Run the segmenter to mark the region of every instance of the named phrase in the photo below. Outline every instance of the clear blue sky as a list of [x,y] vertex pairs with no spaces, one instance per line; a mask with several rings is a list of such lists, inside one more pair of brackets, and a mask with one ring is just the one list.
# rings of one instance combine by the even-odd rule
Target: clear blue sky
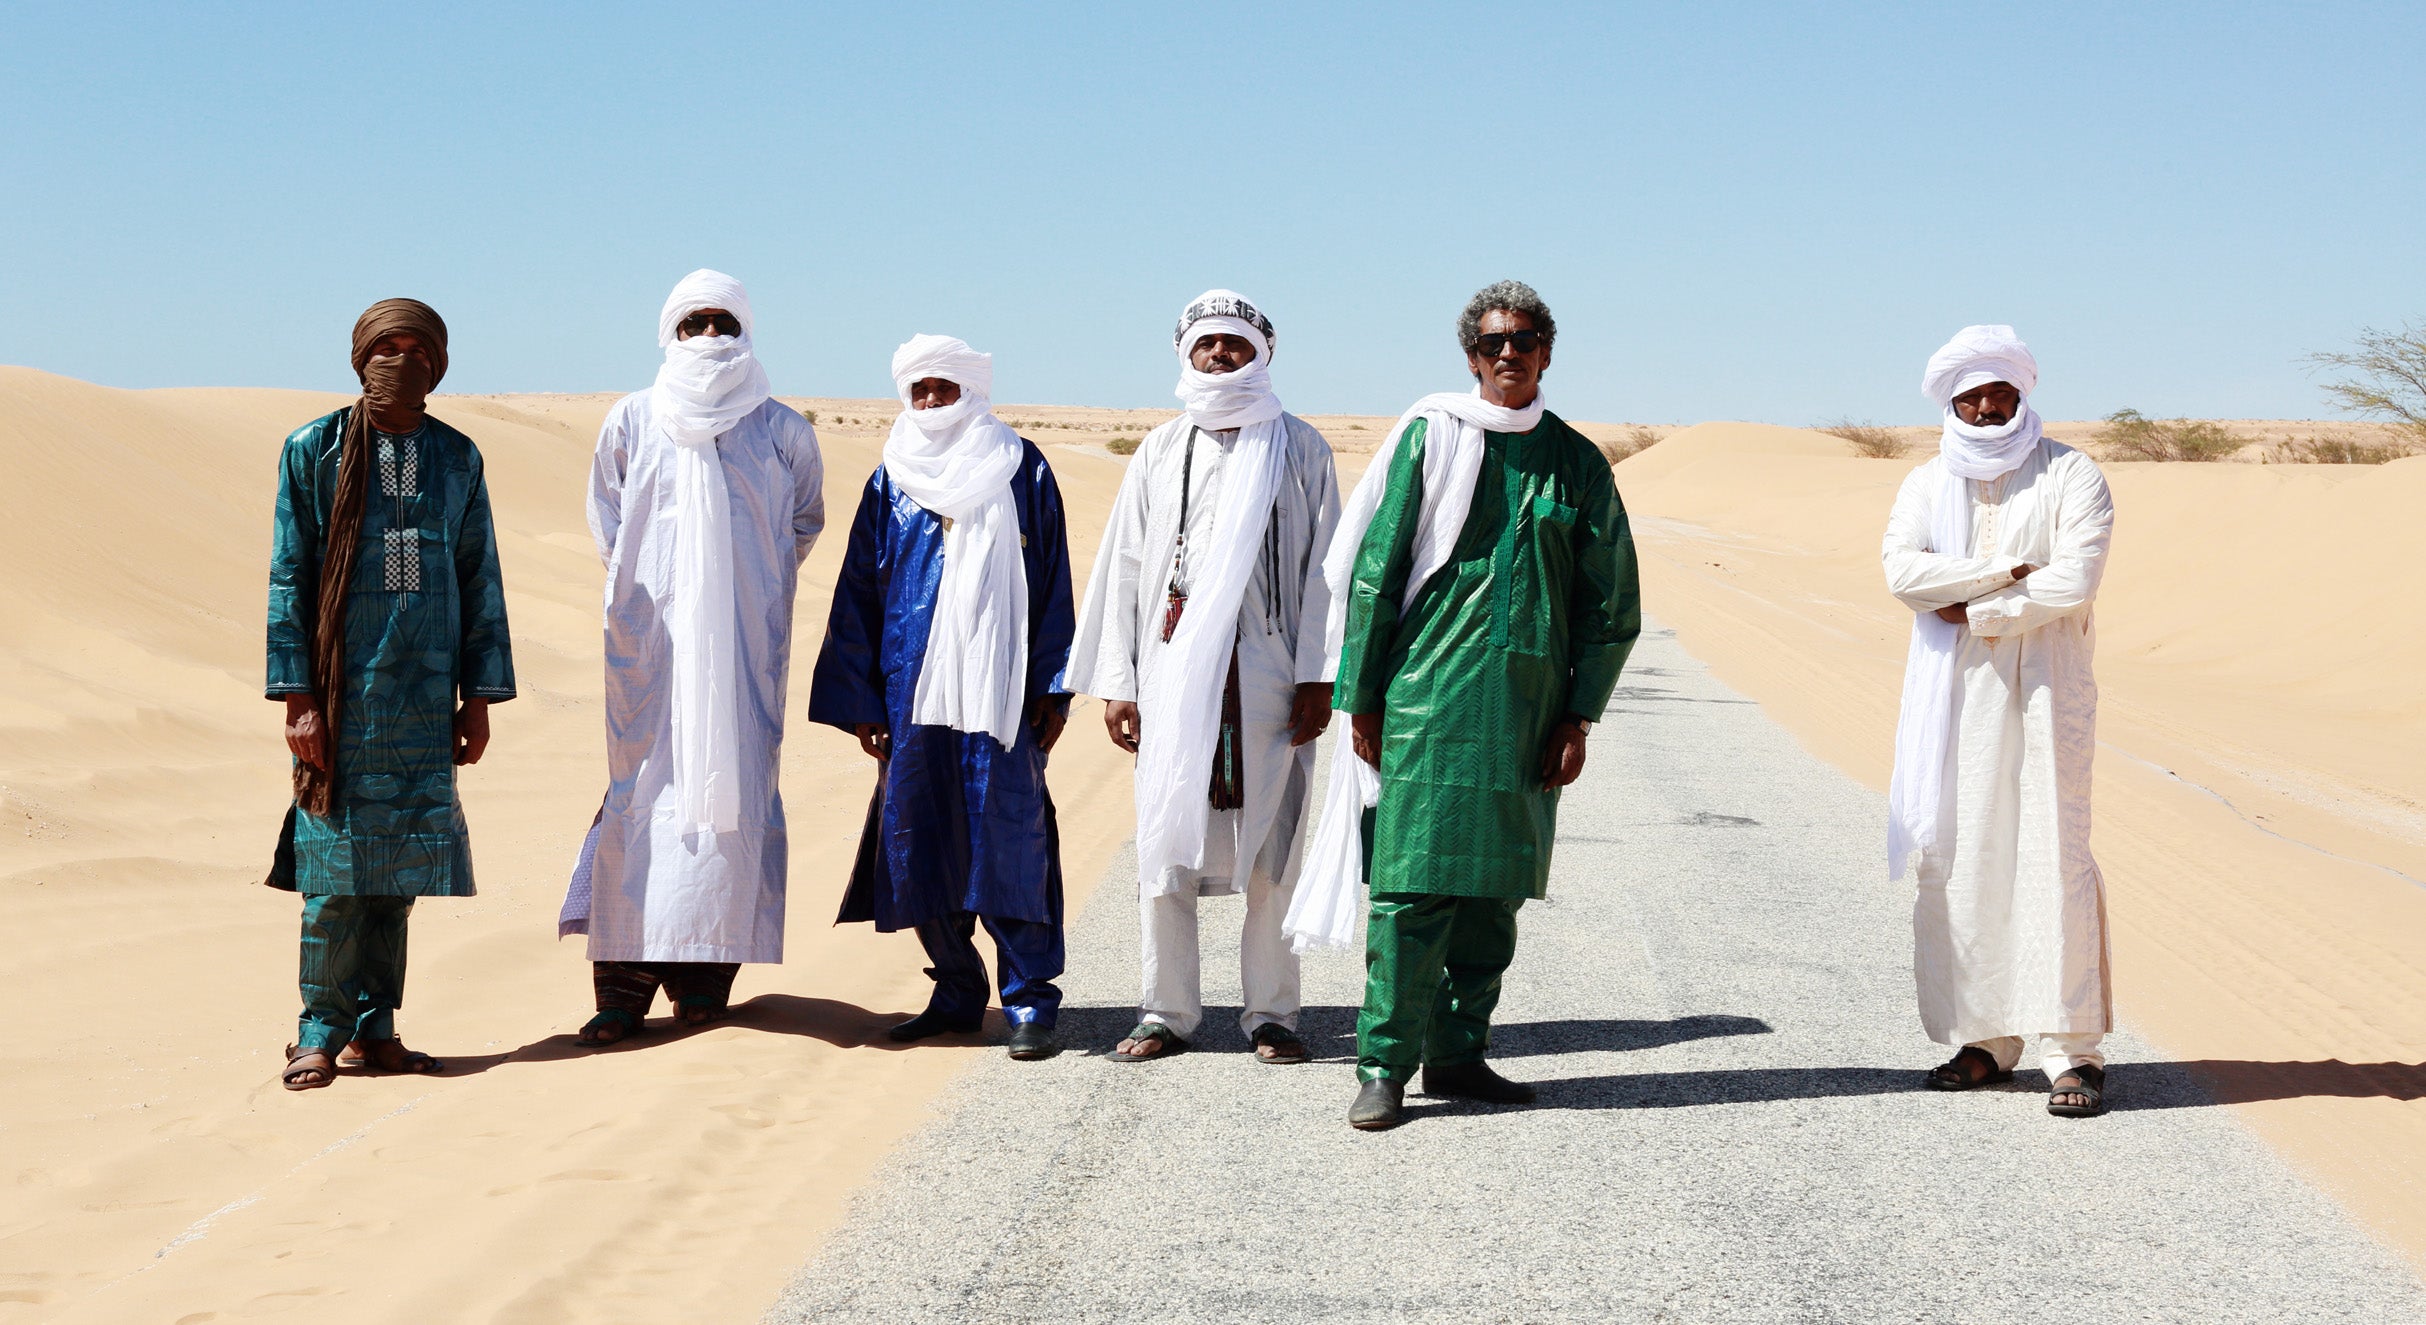
[[1419,393],[1465,383],[1450,323],[1471,290],[1506,275],[1535,283],[1561,319],[1551,403],[1579,419],[1929,422],[1915,385],[1925,354],[1964,322],[2013,322],[2042,357],[2044,414],[2325,415],[2301,355],[2426,313],[2426,5],[1591,6],[1549,17],[1534,6],[836,6],[10,5],[0,27],[0,359],[123,386],[234,384],[351,389],[345,334],[365,303],[396,293],[428,299],[453,326],[454,391],[637,389],[653,375],[655,311],[674,278],[701,264],[737,273],[754,292],[762,356],[784,394],[889,395],[888,353],[913,331],[951,332],[996,352],[999,400],[1170,406],[1170,323],[1190,295],[1223,284],[1261,300],[1281,329],[1274,378],[1297,410],[1394,412]]

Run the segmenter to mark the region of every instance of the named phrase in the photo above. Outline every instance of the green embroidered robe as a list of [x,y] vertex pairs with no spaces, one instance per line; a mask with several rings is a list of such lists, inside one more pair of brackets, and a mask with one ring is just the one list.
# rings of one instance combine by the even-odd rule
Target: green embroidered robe
[[[470,439],[432,417],[411,437],[372,434],[378,462],[369,478],[345,628],[347,652],[334,800],[327,818],[291,809],[269,883],[309,895],[468,896],[475,892],[466,830],[455,788],[453,716],[458,696],[502,701],[516,695],[499,563],[481,456]],[[311,694],[309,621],[313,612],[348,407],[306,425],[288,438],[281,459],[269,592],[266,695]]]
[[1382,500],[1358,554],[1336,682],[1335,706],[1342,712],[1383,714],[1379,803],[1369,819],[1371,892],[1539,899],[1545,895],[1558,795],[1542,786],[1541,765],[1550,728],[1565,714],[1598,720],[1641,627],[1637,570],[1628,524],[1607,462],[1591,442],[1547,412],[1534,430],[1521,434],[1488,433],[1472,503],[1449,561],[1400,612],[1422,500],[1423,419],[1414,421],[1395,453]]

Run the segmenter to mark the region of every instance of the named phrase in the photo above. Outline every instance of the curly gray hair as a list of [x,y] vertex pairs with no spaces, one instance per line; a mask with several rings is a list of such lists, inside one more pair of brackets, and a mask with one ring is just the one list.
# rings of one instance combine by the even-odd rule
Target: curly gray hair
[[1457,333],[1460,347],[1470,353],[1478,348],[1480,334],[1479,323],[1486,314],[1496,309],[1527,315],[1540,333],[1545,348],[1552,346],[1555,339],[1555,322],[1546,304],[1532,287],[1520,281],[1502,280],[1479,290],[1468,302],[1457,321]]

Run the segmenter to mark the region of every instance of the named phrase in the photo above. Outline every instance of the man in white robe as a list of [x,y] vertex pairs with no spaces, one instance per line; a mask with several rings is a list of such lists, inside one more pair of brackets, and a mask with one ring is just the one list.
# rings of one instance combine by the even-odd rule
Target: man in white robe
[[2038,380],[2035,359],[2009,326],[1967,327],[1930,359],[1922,388],[1945,413],[1940,453],[1902,483],[1883,544],[1888,589],[1916,614],[1891,787],[1890,876],[1916,870],[1915,973],[1922,1024],[1933,1041],[1962,1048],[1925,1079],[1933,1089],[1964,1090],[2008,1080],[2029,1036],[2037,1036],[2054,1115],[2092,1116],[2105,1108],[2102,1038],[2113,1022],[2102,878],[2090,850],[2090,785],[2095,746],[2094,599],[2102,576],[2114,512],[2105,479],[2090,458],[2045,436],[2027,398]]
[[581,1031],[584,1043],[610,1044],[636,1031],[662,984],[679,1021],[695,1025],[723,1014],[738,964],[781,961],[788,843],[778,781],[797,569],[824,526],[822,459],[814,430],[799,413],[773,400],[751,341],[753,314],[739,281],[702,269],[681,280],[662,308],[658,338],[666,357],[653,388],[623,397],[609,412],[597,443],[588,502],[589,525],[605,565],[605,696],[610,784],[580,857],[560,921],[560,934],[587,933],[599,1014]]
[[1317,429],[1283,410],[1267,375],[1275,338],[1270,320],[1242,295],[1214,289],[1188,304],[1174,333],[1185,413],[1148,434],[1130,463],[1094,567],[1069,664],[1068,687],[1106,699],[1106,724],[1113,742],[1137,755],[1143,982],[1140,1022],[1113,1055],[1129,1063],[1185,1050],[1203,1019],[1198,897],[1244,892],[1242,1029],[1262,1062],[1303,1063],[1309,1054],[1296,1030],[1300,1008],[1300,964],[1282,925],[1301,866],[1314,741],[1330,721],[1323,632],[1331,597],[1321,569],[1340,507],[1331,449]]

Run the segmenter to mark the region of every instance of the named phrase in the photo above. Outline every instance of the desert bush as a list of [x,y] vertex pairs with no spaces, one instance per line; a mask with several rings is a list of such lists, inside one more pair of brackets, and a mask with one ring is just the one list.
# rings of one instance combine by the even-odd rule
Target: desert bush
[[1111,438],[1106,444],[1106,449],[1116,455],[1130,455],[1136,451],[1141,442],[1140,438],[1122,435]]
[[1847,440],[1857,455],[1868,458],[1895,459],[1902,457],[1908,448],[1907,442],[1892,429],[1865,422],[1841,419],[1834,423],[1821,426],[1818,431]]
[[2392,422],[2408,435],[2413,446],[2426,447],[2426,322],[2392,331],[2364,328],[2352,351],[2310,354],[2306,361],[2314,367],[2340,370],[2347,376],[2323,384],[2328,397],[2350,412]]
[[805,420],[809,423],[813,425],[818,421],[818,413],[813,409],[805,409],[800,411]]
[[2208,420],[2154,420],[2128,407],[2106,416],[2105,424],[2091,440],[2107,458],[2164,462],[2217,462],[2228,458],[2240,450],[2244,442],[2219,423]]
[[2343,439],[2310,437],[2306,439],[2288,440],[2270,450],[2268,459],[2276,463],[2336,464],[2370,465],[2386,463],[2420,453],[2416,447],[2400,443],[2378,444]]
[[1657,430],[1643,425],[1632,425],[1619,438],[1597,443],[1598,448],[1612,465],[1616,464],[1647,449],[1661,440],[1662,436]]

